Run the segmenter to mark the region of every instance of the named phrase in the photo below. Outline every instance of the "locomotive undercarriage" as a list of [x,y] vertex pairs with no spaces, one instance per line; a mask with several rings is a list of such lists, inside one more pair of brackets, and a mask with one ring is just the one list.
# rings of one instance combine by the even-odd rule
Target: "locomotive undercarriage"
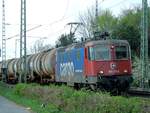
[[91,84],[90,86],[92,90],[105,90],[113,93],[117,93],[118,94],[122,92],[126,92],[129,88],[131,83],[132,83],[133,79],[131,76],[112,76],[108,77],[98,77],[97,83],[95,84]]
[[[100,76],[102,77],[94,77],[94,79],[90,79],[92,78],[86,80],[86,82],[80,83],[76,83],[70,82],[72,83],[67,83],[67,85],[72,86],[73,86],[77,89],[85,88],[86,89],[90,89],[94,91],[107,91],[114,95],[117,95],[123,93],[121,92],[125,92],[129,89],[131,82],[132,84],[133,78],[130,76],[108,76],[110,77],[106,76],[108,77]],[[94,81],[91,81],[92,80]]]

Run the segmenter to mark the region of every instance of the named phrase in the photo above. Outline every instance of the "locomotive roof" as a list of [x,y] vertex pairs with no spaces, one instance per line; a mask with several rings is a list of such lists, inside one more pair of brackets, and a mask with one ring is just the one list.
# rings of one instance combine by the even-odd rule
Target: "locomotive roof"
[[94,41],[90,41],[81,43],[74,43],[70,45],[63,47],[61,47],[57,48],[57,51],[62,51],[60,52],[71,50],[75,48],[78,48],[90,46],[101,44],[106,45],[112,44],[117,45],[115,44],[124,45],[129,45],[129,43],[125,40],[98,40]]
[[94,41],[91,41],[86,43],[85,46],[85,47],[90,46],[101,44],[105,45],[106,43],[106,45],[110,44],[114,44],[114,45],[118,44],[121,45],[125,45],[123,44],[128,45],[129,43],[125,40],[98,40]]
[[74,43],[72,44],[64,47],[60,47],[56,50],[58,51],[62,51],[60,52],[71,50],[75,48],[80,48],[84,46],[84,44],[82,43]]

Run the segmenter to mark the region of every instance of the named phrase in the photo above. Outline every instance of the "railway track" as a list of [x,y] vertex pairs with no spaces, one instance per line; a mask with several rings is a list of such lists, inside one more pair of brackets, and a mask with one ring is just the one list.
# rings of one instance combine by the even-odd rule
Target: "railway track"
[[128,93],[130,96],[134,96],[143,97],[150,98],[150,89],[140,88],[131,87],[128,92]]

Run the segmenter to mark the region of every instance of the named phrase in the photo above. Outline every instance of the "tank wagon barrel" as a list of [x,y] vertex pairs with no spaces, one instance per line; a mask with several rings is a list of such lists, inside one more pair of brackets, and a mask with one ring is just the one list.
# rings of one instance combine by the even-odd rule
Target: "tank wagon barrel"
[[41,59],[41,68],[45,76],[46,75],[51,75],[51,79],[52,77],[54,80],[55,69],[56,60],[55,57],[56,59],[55,52],[56,54],[56,49],[55,49],[51,50],[51,51],[46,53]]
[[[27,77],[29,81],[35,81],[33,80],[37,78],[44,79],[48,78],[52,81],[54,81],[55,71],[55,57],[56,49],[51,49],[53,50],[50,50],[27,56]],[[20,73],[23,69],[23,64],[20,59],[10,59],[6,61],[7,71],[8,82],[13,79],[18,80],[19,75]],[[0,75],[2,75],[1,68],[0,70]],[[2,65],[0,62],[0,69]]]
[[6,63],[7,67],[8,70],[7,70],[9,74],[9,75],[13,75],[14,73],[14,67],[15,59],[12,59],[7,62],[9,63]]

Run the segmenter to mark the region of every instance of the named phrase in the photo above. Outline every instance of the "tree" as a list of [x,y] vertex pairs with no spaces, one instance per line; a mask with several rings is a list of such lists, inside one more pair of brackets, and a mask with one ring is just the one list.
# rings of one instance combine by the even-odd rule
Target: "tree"
[[93,38],[94,36],[94,34],[93,34],[96,30],[96,25],[98,25],[98,27],[101,33],[102,32],[109,32],[109,33],[113,32],[113,31],[116,26],[117,22],[117,18],[114,16],[113,16],[111,11],[107,10],[101,10],[98,16],[98,21],[96,21],[95,14],[93,11],[93,10],[88,9],[87,11],[88,12],[82,15],[80,15],[79,20],[82,21],[80,22],[84,24],[84,28],[80,29],[80,34],[82,37],[89,38]]
[[50,44],[44,45],[43,42],[45,41],[40,39],[36,41],[33,45],[34,46],[30,48],[30,50],[32,54],[41,52],[49,49],[53,48]]
[[110,33],[112,33],[116,27],[118,19],[114,16],[113,16],[112,12],[108,10],[103,10],[105,11],[101,11],[101,13],[98,18],[98,25],[100,29],[100,31],[102,31],[106,32],[106,31]]
[[74,34],[70,33],[70,34],[65,35],[67,34],[62,34],[59,38],[57,42],[56,40],[56,47],[65,46],[66,46],[75,42],[76,41],[76,37],[75,39]]
[[80,27],[80,30],[78,30],[78,34],[82,35],[81,36],[81,37],[86,38],[92,38],[93,36],[94,29],[95,25],[94,27],[95,23],[95,15],[93,11],[93,10],[88,9],[86,13],[82,14],[80,14],[79,19],[82,24],[83,22],[83,27]]
[[131,48],[133,51],[135,53],[139,55],[140,48],[139,44],[140,46],[141,28],[141,24],[140,26],[141,20],[141,12],[140,8],[137,8],[137,7],[133,9],[128,9],[123,11],[122,14],[122,16],[121,14],[119,18],[118,16],[118,21],[117,26],[112,33],[113,38],[118,39],[128,40],[129,44],[130,42]]

